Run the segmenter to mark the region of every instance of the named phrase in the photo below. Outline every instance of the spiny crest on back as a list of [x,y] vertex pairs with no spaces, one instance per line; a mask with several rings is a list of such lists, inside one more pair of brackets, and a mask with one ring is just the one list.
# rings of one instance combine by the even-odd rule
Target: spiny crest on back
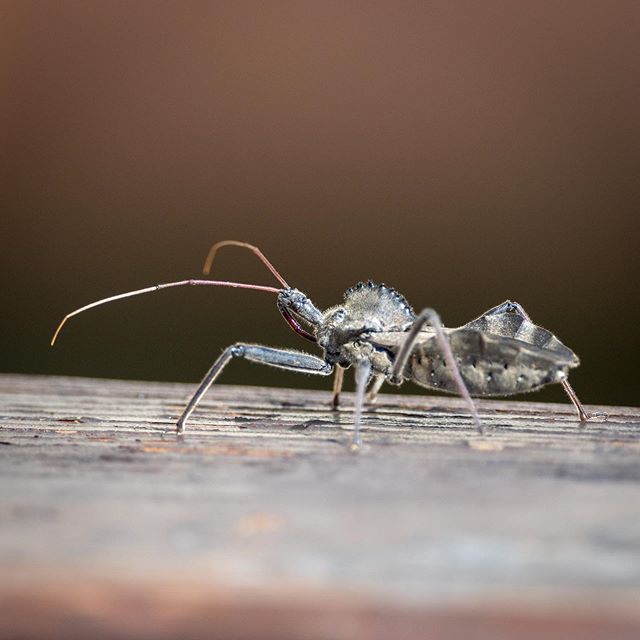
[[361,315],[365,317],[377,317],[383,326],[383,331],[404,330],[415,321],[415,313],[405,297],[394,289],[383,284],[374,283],[370,280],[366,282],[359,282],[353,287],[348,289],[344,295],[345,302],[344,307],[351,317]]

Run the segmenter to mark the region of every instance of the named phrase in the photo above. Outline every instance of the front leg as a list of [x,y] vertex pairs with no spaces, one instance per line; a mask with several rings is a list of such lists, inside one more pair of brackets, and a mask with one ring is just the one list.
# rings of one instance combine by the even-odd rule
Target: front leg
[[187,420],[203,396],[232,358],[243,358],[253,362],[259,363],[278,368],[316,375],[330,375],[334,367],[322,359],[307,353],[241,343],[237,343],[226,348],[207,373],[179,419],[175,430],[179,434],[184,432]]

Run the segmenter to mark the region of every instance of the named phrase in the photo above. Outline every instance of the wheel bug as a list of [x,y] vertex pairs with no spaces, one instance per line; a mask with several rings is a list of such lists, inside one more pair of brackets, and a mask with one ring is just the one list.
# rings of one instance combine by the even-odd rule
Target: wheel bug
[[549,331],[534,324],[519,303],[506,301],[459,328],[444,328],[436,312],[429,307],[416,314],[405,298],[392,288],[369,281],[359,283],[345,292],[343,302],[323,312],[302,292],[290,286],[259,249],[247,243],[229,240],[214,244],[209,251],[203,271],[208,276],[217,251],[224,246],[237,246],[251,250],[278,280],[282,288],[225,281],[191,279],[161,284],[108,297],[79,308],[67,315],[58,326],[51,341],[52,346],[69,318],[93,307],[124,298],[184,285],[234,287],[276,293],[277,308],[292,330],[307,340],[317,343],[324,353],[322,358],[308,353],[245,343],[236,343],[226,348],[208,371],[177,422],[176,433],[183,433],[188,419],[203,396],[232,358],[243,358],[249,361],[298,372],[326,376],[335,371],[331,406],[338,408],[345,368],[354,367],[356,384],[353,450],[361,446],[360,428],[366,388],[370,383],[369,400],[373,402],[383,382],[396,385],[409,381],[430,389],[461,394],[480,434],[483,430],[472,396],[503,396],[535,390],[547,384],[560,383],[575,406],[581,423],[590,418],[567,379],[568,371],[579,364],[578,357]]

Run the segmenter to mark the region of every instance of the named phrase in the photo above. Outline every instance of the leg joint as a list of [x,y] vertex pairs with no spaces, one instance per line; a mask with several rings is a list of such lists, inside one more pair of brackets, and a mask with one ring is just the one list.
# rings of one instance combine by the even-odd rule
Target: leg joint
[[246,347],[243,343],[237,343],[232,345],[227,349],[229,353],[232,357],[242,357],[245,355]]

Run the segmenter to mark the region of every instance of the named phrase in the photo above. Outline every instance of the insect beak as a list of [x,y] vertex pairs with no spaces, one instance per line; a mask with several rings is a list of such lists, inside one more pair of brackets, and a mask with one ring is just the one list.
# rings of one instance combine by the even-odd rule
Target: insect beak
[[317,342],[317,338],[312,334],[302,327],[300,323],[290,310],[282,305],[279,304],[278,307],[280,312],[289,325],[292,329],[292,330],[306,339],[313,342]]

